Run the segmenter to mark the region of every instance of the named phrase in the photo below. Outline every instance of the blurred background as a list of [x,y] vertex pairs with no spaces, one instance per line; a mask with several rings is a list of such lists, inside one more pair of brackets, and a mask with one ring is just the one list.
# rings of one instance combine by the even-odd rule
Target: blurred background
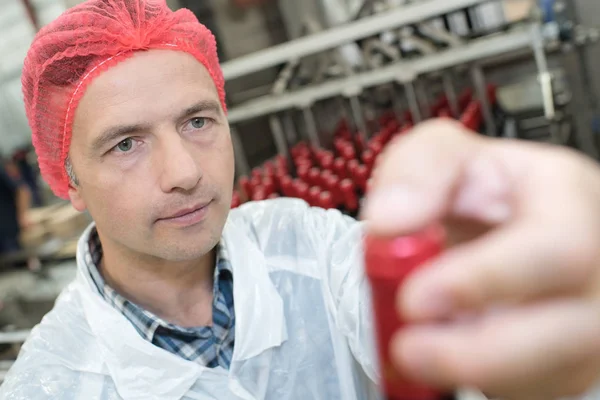
[[[247,201],[285,196],[302,198],[317,207],[336,208],[352,216],[358,212],[375,160],[391,139],[408,131],[416,123],[434,117],[452,118],[481,135],[530,140],[572,147],[598,160],[600,152],[600,74],[596,65],[600,64],[599,29],[600,1],[594,0],[166,0],[172,9],[189,8],[216,36],[226,84],[230,123],[236,155],[236,181],[233,208]],[[20,83],[23,60],[36,31],[80,0],[0,0],[0,221],[0,382],[32,327],[50,310],[58,293],[74,278],[76,241],[91,219],[52,195],[41,179],[24,111]]]

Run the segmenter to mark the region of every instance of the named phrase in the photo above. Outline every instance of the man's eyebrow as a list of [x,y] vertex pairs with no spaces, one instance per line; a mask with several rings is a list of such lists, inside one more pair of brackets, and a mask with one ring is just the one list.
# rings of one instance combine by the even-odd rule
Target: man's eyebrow
[[201,101],[186,109],[178,116],[178,121],[189,117],[193,115],[204,111],[205,112],[207,111],[216,114],[221,114],[221,107],[220,103],[212,100],[205,100]]
[[118,126],[110,128],[106,130],[92,142],[92,150],[100,150],[104,148],[107,144],[111,144],[119,139],[132,134],[137,133],[144,131],[148,131],[151,127],[149,125],[140,124],[130,125]]

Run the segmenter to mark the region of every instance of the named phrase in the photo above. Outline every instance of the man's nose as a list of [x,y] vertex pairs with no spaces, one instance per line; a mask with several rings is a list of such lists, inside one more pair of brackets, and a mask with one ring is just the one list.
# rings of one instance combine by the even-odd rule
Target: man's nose
[[162,155],[160,159],[162,165],[160,183],[162,190],[166,193],[176,190],[189,191],[196,187],[202,176],[202,172],[192,152],[193,147],[178,135],[169,135],[170,137],[162,141],[160,148]]

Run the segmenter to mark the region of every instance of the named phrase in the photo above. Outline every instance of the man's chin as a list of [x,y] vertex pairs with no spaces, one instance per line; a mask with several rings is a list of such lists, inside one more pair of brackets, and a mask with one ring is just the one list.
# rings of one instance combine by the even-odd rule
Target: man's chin
[[169,244],[164,242],[148,250],[158,258],[164,259],[165,261],[180,262],[192,261],[201,258],[212,251],[218,242],[218,240],[209,240],[205,238],[191,241],[189,237],[179,241],[174,241]]

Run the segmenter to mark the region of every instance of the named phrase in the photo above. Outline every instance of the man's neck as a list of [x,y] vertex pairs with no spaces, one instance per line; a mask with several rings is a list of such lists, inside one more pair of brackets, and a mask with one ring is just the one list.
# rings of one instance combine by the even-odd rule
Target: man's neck
[[184,327],[194,327],[212,325],[212,318],[213,286],[216,250],[214,249],[200,259],[183,262],[171,262],[132,254],[128,251],[111,245],[110,240],[103,240],[103,256],[100,271],[108,285],[130,301],[170,323]]

